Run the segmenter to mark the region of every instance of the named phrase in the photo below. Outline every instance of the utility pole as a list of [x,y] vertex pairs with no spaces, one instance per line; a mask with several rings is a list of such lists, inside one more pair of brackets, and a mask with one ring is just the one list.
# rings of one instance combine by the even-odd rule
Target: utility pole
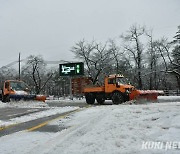
[[21,63],[20,65],[21,60],[20,53],[19,54],[19,58],[18,63],[19,61],[19,80],[21,80]]

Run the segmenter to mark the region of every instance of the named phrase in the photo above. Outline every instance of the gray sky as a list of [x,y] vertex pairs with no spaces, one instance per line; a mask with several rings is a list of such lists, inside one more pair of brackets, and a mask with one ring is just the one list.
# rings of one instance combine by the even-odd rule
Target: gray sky
[[73,60],[74,56],[69,49],[78,41],[84,39],[88,41],[95,40],[103,42],[111,38],[116,38],[127,31],[131,25],[135,24],[144,25],[148,28],[152,28],[154,37],[156,38],[167,37],[171,40],[177,30],[177,26],[180,25],[180,0],[0,0],[0,67],[17,60],[20,51],[23,59],[30,55],[42,55],[45,60]]

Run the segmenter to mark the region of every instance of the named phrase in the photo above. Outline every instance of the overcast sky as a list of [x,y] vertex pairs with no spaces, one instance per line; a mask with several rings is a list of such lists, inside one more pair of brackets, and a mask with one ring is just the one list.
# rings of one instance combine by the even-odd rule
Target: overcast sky
[[73,60],[74,56],[70,50],[73,45],[80,40],[84,39],[91,42],[94,39],[98,41],[103,42],[111,38],[118,38],[121,34],[126,32],[132,24],[146,25],[146,27],[153,30],[153,34],[155,38],[168,37],[170,41],[177,31],[177,26],[180,25],[180,0],[0,0],[0,67],[17,60],[19,51],[23,59],[30,55],[42,55],[45,60]]

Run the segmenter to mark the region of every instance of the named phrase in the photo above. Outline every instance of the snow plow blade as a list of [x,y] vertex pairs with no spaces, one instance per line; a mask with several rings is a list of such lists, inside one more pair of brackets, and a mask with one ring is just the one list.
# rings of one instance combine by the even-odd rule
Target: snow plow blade
[[15,94],[11,94],[10,96],[9,94],[9,99],[17,101],[20,100],[35,100],[35,97],[37,96],[33,95],[29,95]]
[[[10,99],[12,100],[19,101],[19,100],[30,101],[34,100],[41,101],[45,102],[46,98],[46,96],[42,95],[30,95],[32,94],[26,95],[19,95],[13,94],[15,95],[10,95],[9,98]],[[11,100],[7,101],[9,102]]]
[[130,100],[140,100],[141,99],[153,101],[157,101],[157,99],[158,95],[163,94],[163,91],[151,90],[135,90],[131,92],[130,97],[129,95]]
[[46,96],[42,95],[37,95],[35,99],[35,100],[40,101],[41,101],[45,102],[46,98]]

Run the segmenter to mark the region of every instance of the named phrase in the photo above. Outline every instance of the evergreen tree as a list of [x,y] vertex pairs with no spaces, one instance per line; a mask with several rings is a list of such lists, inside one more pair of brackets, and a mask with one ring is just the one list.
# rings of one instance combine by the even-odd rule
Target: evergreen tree
[[173,72],[175,75],[177,79],[179,90],[180,88],[180,26],[178,26],[178,32],[177,30],[175,37],[174,35],[174,40],[172,42],[173,46],[174,44],[174,49],[172,51],[172,58],[173,56],[172,64],[172,68]]

